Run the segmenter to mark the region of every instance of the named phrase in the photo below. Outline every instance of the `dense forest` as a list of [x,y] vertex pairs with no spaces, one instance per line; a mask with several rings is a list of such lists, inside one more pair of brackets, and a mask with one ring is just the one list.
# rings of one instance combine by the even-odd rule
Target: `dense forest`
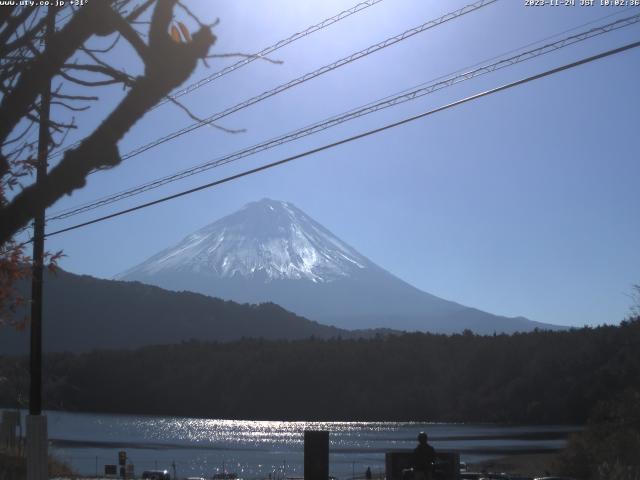
[[640,405],[640,391],[628,389],[605,401],[600,402],[593,408],[584,431],[571,435],[567,446],[560,454],[557,460],[558,471],[585,480],[637,480],[640,476]]
[[[480,336],[467,332],[455,335],[413,334],[379,336],[371,339],[315,339],[284,341],[245,339],[229,343],[186,342],[179,344],[118,351],[97,351],[79,354],[49,354],[45,356],[45,401],[47,408],[86,411],[158,414],[198,417],[260,419],[401,420],[514,422],[533,423],[585,423],[593,407],[630,388],[640,390],[640,316],[615,326],[506,335]],[[27,358],[0,356],[0,405],[11,406],[27,391]]]

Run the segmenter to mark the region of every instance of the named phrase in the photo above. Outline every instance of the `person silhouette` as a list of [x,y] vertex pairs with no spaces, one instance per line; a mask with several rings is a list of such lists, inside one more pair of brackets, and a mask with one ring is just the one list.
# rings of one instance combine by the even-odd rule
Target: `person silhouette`
[[370,467],[367,467],[365,474],[365,478],[368,480],[371,480],[372,478],[372,473]]
[[420,432],[418,436],[418,446],[414,449],[413,458],[414,480],[432,480],[433,476],[433,469],[436,456],[435,451],[432,446],[427,443],[428,437],[425,432]]

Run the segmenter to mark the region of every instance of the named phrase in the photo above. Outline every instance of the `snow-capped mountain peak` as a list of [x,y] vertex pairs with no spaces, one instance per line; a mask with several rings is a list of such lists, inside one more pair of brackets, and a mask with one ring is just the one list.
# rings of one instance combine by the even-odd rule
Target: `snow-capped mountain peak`
[[430,331],[447,333],[468,330],[484,333],[522,331],[552,327],[522,318],[509,318],[498,316],[443,299],[413,287],[364,257],[317,222],[290,203],[265,199],[251,204],[189,235],[176,245],[164,250],[119,276],[123,280],[133,280],[177,291],[187,290],[238,302],[254,304],[272,302],[314,321],[349,329],[376,328]]
[[342,241],[291,203],[265,199],[248,204],[240,210],[205,227],[188,236],[176,245],[158,253],[146,261],[119,276],[123,278],[162,273],[183,272],[197,273],[220,278],[243,277],[258,277],[268,281],[276,279],[306,279],[315,282],[330,282],[338,278],[351,276],[355,271],[363,269],[370,265],[370,261]]

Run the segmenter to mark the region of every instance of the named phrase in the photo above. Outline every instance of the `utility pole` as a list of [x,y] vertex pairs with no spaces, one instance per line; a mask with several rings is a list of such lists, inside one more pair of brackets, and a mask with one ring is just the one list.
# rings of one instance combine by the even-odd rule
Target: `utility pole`
[[[48,455],[47,424],[46,417],[42,415],[42,309],[45,212],[43,207],[34,218],[31,309],[30,348],[30,384],[29,415],[27,419],[27,480],[48,480]],[[47,160],[50,141],[49,127],[51,96],[51,83],[49,80],[44,87],[40,97],[38,152],[36,171],[36,183],[42,183],[47,175]],[[44,36],[44,49],[50,44],[50,39],[54,31],[56,11],[54,6],[49,6],[46,14],[47,18]]]

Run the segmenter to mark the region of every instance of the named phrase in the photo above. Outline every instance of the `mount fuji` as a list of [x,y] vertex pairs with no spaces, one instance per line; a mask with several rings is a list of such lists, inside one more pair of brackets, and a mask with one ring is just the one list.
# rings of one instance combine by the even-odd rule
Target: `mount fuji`
[[348,245],[291,203],[264,199],[249,205],[189,235],[176,245],[159,252],[140,264],[118,275],[118,280],[137,281],[177,291],[186,290],[243,303],[274,302],[289,310],[312,320],[346,329],[386,328],[398,330],[452,333],[469,329],[477,333],[528,331],[535,328],[555,329],[559,327],[518,317],[512,318],[495,315],[440,298],[415,288],[377,265]]

